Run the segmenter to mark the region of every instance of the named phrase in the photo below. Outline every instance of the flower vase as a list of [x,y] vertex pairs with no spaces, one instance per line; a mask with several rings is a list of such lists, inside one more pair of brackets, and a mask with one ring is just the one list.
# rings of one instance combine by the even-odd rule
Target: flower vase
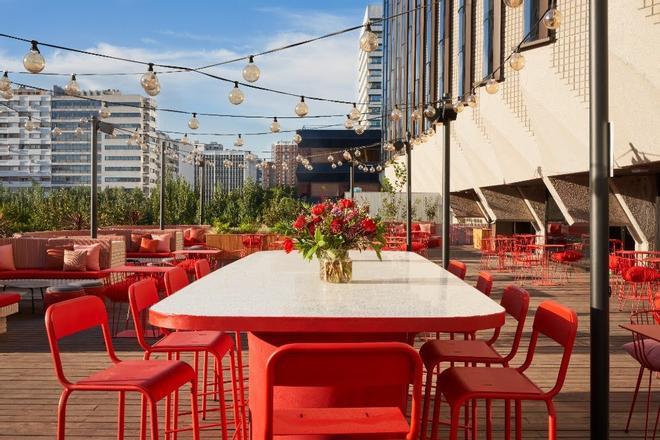
[[331,283],[349,283],[352,278],[352,260],[346,255],[339,255],[337,256],[324,256],[319,258],[320,268],[320,278],[324,281]]

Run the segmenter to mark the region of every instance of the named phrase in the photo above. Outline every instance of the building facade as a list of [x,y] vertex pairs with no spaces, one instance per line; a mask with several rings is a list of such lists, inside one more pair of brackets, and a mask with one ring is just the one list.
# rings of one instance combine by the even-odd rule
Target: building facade
[[[415,138],[426,132],[412,154],[412,191],[441,192],[443,128],[430,135],[431,120],[411,120],[411,112],[448,97],[454,103],[467,103],[450,128],[452,210],[456,217],[481,217],[496,225],[498,232],[510,232],[518,222],[530,223],[537,232],[545,233],[548,222],[560,222],[576,232],[587,230],[589,218],[589,35],[589,0],[557,0],[556,7],[564,16],[558,29],[549,29],[541,18],[551,4],[546,0],[525,0],[519,8],[511,8],[495,0],[426,0],[413,3],[420,8],[387,21],[384,32],[385,85],[383,114],[390,114],[396,104],[403,114],[399,121],[384,118],[386,140],[402,139],[408,132]],[[645,2],[609,2],[610,117],[614,130],[612,158],[614,178],[610,179],[610,224],[614,233],[626,237],[637,249],[658,248],[659,242],[660,127],[657,123],[660,98],[660,71],[657,67],[657,13]],[[412,8],[409,0],[385,0],[384,16],[394,16]],[[508,58],[517,46],[524,62],[513,65]],[[485,90],[490,78],[490,92]]]
[[[358,108],[362,114],[369,118],[370,123],[370,127],[377,129],[381,128],[381,122],[378,117],[381,113],[382,107],[381,107],[383,84],[383,48],[382,44],[383,24],[381,20],[383,17],[383,4],[373,4],[367,6],[363,20],[363,24],[370,23],[372,31],[379,37],[379,45],[378,49],[369,53],[359,50],[358,67]],[[364,30],[360,34],[360,38]]]
[[297,164],[296,157],[298,153],[298,145],[293,142],[287,142],[279,141],[271,145],[271,160],[268,178],[268,187],[275,186],[296,186],[296,170]]
[[230,191],[242,188],[246,181],[251,180],[256,183],[257,179],[256,165],[255,161],[251,160],[251,151],[231,149],[225,149],[222,144],[215,142],[204,144],[204,154],[206,161],[209,165],[205,170],[205,190],[207,201],[212,195],[215,190]]
[[[47,92],[23,88],[16,88],[13,99],[0,103],[0,186],[13,189],[29,187],[35,183],[47,188],[51,188],[52,158],[50,125],[51,109],[51,95]],[[39,126],[35,129],[30,131],[25,129],[25,124],[29,118]]]

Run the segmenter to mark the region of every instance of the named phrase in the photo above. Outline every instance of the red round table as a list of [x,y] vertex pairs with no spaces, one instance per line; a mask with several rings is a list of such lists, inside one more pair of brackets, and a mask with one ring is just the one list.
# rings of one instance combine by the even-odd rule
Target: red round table
[[533,281],[533,284],[539,286],[557,286],[559,283],[553,280],[551,275],[550,266],[551,261],[549,256],[553,253],[564,249],[566,245],[560,244],[529,244],[527,248],[540,251],[542,253],[541,258],[541,272],[538,280]]

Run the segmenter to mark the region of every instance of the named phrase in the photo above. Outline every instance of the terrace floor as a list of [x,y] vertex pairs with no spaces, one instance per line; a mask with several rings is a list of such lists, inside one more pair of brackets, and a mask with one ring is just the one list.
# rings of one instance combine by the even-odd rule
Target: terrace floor
[[[9,333],[0,336],[0,439],[51,439],[55,437],[57,403],[61,387],[55,379],[44,329],[42,314],[31,314],[28,301],[21,304],[21,313],[9,317]],[[568,376],[562,392],[555,400],[558,416],[558,439],[581,439],[589,437],[589,307],[588,274],[580,271],[572,280],[569,286],[544,287],[542,291],[526,284],[531,296],[530,312],[521,348],[521,352],[511,365],[518,365],[525,353],[534,310],[541,301],[552,298],[577,310],[580,320],[578,337]],[[618,311],[613,300],[611,331],[611,439],[630,439],[643,438],[643,432],[645,395],[640,395],[630,434],[623,431],[639,365],[622,351],[621,346],[632,338],[617,325],[628,321],[628,313]],[[83,438],[106,439],[116,438],[116,396],[108,394],[75,393],[69,401],[67,438]],[[85,376],[107,361],[99,334],[95,332],[74,337],[63,344],[64,360],[73,378]],[[555,381],[554,371],[559,361],[559,352],[544,341],[538,348],[531,376],[546,388]],[[524,438],[546,438],[546,413],[544,404],[525,403],[523,407]],[[468,263],[467,282],[474,283],[479,269],[479,253],[468,247],[454,248],[452,257]],[[139,408],[137,399],[129,397],[127,403],[127,427],[126,438],[137,438],[137,429]],[[115,339],[120,358],[140,358],[143,354],[133,339]],[[496,273],[492,298],[499,300],[502,289],[513,281],[511,273]],[[496,432],[494,438],[503,438],[501,421],[504,413],[496,405],[494,415]],[[503,346],[510,342],[511,329],[503,331]],[[218,433],[202,433],[202,438],[218,438]],[[431,258],[438,259],[438,253],[433,252]],[[186,434],[178,438],[189,438]]]

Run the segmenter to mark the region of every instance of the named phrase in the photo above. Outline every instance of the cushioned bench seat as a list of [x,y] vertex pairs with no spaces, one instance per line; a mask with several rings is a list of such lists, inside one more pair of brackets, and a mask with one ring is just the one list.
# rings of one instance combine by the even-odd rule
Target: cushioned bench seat
[[0,270],[0,280],[36,279],[98,279],[108,277],[109,272],[105,270],[95,271],[66,271],[58,270],[36,269],[18,269],[13,271],[4,270]]
[[19,303],[21,298],[20,294],[14,293],[2,293],[0,296],[0,334],[7,332],[7,316],[18,312]]
[[142,259],[147,258],[151,259],[162,258],[171,258],[173,253],[169,252],[126,252],[126,258],[135,259]]

